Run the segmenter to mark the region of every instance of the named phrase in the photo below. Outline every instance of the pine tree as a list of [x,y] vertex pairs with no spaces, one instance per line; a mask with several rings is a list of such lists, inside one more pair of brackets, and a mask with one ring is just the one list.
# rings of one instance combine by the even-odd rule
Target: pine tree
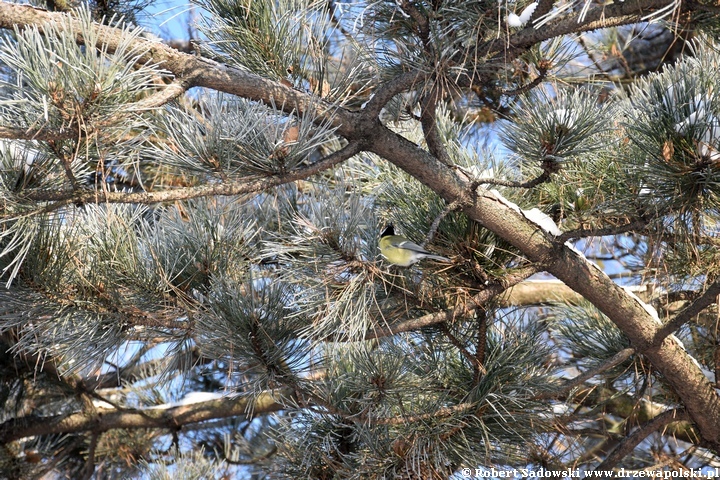
[[[650,470],[683,471],[720,466],[720,404],[715,377],[720,369],[718,222],[720,218],[720,27],[714,2],[641,0],[604,3],[582,0],[539,1],[385,0],[370,2],[276,0],[197,0],[199,36],[185,54],[135,26],[149,2],[46,2],[45,8],[1,2],[0,171],[0,475],[4,478],[468,478],[490,472]],[[378,251],[378,236],[386,225],[450,262],[425,260],[407,268],[390,264]]]

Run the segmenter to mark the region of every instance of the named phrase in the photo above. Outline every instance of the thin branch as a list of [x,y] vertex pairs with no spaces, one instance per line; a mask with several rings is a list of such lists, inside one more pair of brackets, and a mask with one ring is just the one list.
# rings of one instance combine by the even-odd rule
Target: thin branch
[[95,470],[95,454],[98,442],[99,434],[98,432],[94,432],[91,434],[90,443],[88,449],[87,458],[83,474],[83,480],[90,480],[92,477]]
[[476,368],[474,374],[474,379],[473,384],[478,385],[482,375],[486,374],[485,364],[486,358],[487,332],[487,312],[483,309],[478,309],[477,316],[478,328],[477,333],[475,357],[476,361]]
[[455,201],[448,204],[438,216],[434,220],[424,241],[421,245],[423,247],[428,244],[431,243],[436,233],[440,223],[449,213],[462,207],[462,202],[458,201]]
[[552,172],[545,170],[542,174],[535,178],[525,182],[519,182],[508,180],[485,178],[473,181],[471,184],[471,188],[473,191],[481,185],[485,184],[489,185],[510,187],[517,188],[532,188],[548,181],[550,178]]
[[475,371],[484,370],[483,366],[479,363],[476,357],[471,354],[454,334],[448,329],[447,323],[443,322],[438,325],[440,330],[448,339],[469,362],[473,367]]
[[625,348],[614,355],[601,364],[567,381],[557,391],[541,393],[537,398],[542,399],[556,398],[568,392],[572,389],[578,387],[591,378],[601,374],[606,371],[620,364],[632,356],[636,351],[632,348]]
[[286,174],[248,181],[229,182],[192,187],[186,187],[170,190],[143,192],[133,192],[82,190],[76,192],[67,190],[53,191],[37,191],[25,193],[23,197],[28,200],[54,202],[33,213],[46,213],[74,203],[82,204],[89,203],[151,204],[211,196],[228,196],[259,192],[274,187],[309,177],[328,169],[348,159],[363,150],[358,142],[353,142],[308,167],[293,171]]
[[633,433],[623,439],[595,469],[595,472],[612,469],[624,458],[632,452],[638,444],[651,434],[674,422],[689,421],[691,416],[683,409],[679,408],[665,411],[635,430]]
[[364,108],[364,112],[368,115],[374,118],[378,116],[380,112],[391,99],[402,92],[410,89],[417,84],[425,81],[429,74],[424,72],[415,71],[401,74],[391,80],[380,85],[374,93],[372,97],[367,103]]
[[696,0],[685,0],[689,9],[694,10],[707,12],[714,13],[720,13],[720,5],[712,5],[704,4]]
[[426,143],[430,152],[440,161],[446,165],[452,165],[453,162],[448,153],[443,140],[438,129],[436,115],[438,101],[441,92],[436,82],[423,98],[421,109],[420,121]]
[[585,41],[583,35],[578,35],[576,39],[578,43],[581,47],[601,76],[612,83],[613,80],[610,76],[600,65],[597,61],[595,57],[590,50]]
[[150,110],[162,106],[184,94],[192,85],[196,80],[190,76],[185,78],[178,78],[169,84],[165,85],[156,92],[140,101],[132,105],[133,110]]
[[430,37],[430,25],[427,17],[418,10],[413,3],[407,0],[402,0],[399,4],[400,8],[412,18],[416,22],[418,29],[418,33],[427,54],[431,54],[434,50]]
[[506,96],[515,96],[526,92],[537,86],[542,83],[545,79],[547,74],[548,68],[545,66],[538,66],[538,76],[530,82],[526,84],[516,88],[512,90],[503,90],[501,93]]
[[224,455],[222,459],[225,462],[230,465],[257,465],[275,455],[277,451],[277,447],[274,443],[269,449],[269,450],[263,453],[244,460],[233,460]]
[[478,51],[486,55],[494,55],[493,59],[502,60],[506,62],[514,59],[530,47],[546,40],[565,35],[624,25],[639,22],[641,18],[653,11],[667,6],[667,0],[630,0],[609,5],[596,7],[589,10],[582,21],[579,21],[580,12],[558,17],[540,28],[535,28],[530,25],[508,38],[500,38],[489,41],[479,47]]
[[646,220],[635,220],[624,225],[591,229],[578,229],[562,233],[557,239],[560,242],[564,242],[571,239],[584,238],[582,237],[617,235],[626,233],[642,229],[646,227],[648,223]]
[[[87,390],[92,391],[97,389],[116,388],[128,383],[133,383],[151,376],[156,375],[158,370],[162,368],[166,368],[168,364],[168,358],[164,357],[160,357],[140,363],[133,363],[99,375],[83,379],[83,384]],[[203,365],[212,363],[214,360],[201,356],[197,347],[193,347],[190,351],[192,365]]]
[[660,344],[666,337],[670,335],[686,323],[690,321],[710,305],[716,302],[719,294],[720,296],[720,280],[718,280],[706,289],[704,293],[676,315],[673,319],[668,322],[656,331],[653,342],[654,346]]
[[476,407],[476,405],[471,403],[463,403],[450,407],[441,408],[429,413],[410,416],[396,417],[387,417],[383,418],[375,417],[369,417],[365,420],[372,425],[399,425],[424,421],[430,419],[448,417],[460,413],[468,411]]
[[75,138],[76,132],[69,130],[71,129],[61,130],[50,130],[43,128],[35,130],[22,128],[18,128],[6,126],[0,126],[0,138],[23,140],[59,141]]

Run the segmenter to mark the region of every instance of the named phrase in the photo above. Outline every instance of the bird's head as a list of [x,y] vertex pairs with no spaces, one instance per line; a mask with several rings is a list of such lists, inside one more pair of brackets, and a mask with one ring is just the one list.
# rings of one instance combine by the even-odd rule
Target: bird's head
[[383,237],[388,236],[395,235],[394,226],[392,223],[391,224],[387,224],[385,228],[382,232],[380,236]]

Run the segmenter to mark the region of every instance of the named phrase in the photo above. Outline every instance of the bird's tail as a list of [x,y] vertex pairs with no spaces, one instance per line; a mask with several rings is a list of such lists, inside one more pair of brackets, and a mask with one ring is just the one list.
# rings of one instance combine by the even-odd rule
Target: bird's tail
[[422,258],[425,258],[447,263],[452,263],[452,262],[449,258],[441,256],[435,255],[426,255],[426,256]]

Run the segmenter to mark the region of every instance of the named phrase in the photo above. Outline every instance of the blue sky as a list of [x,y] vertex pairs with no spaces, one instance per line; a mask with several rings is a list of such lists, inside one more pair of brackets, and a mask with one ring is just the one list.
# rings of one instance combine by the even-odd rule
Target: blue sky
[[139,18],[141,25],[153,33],[165,39],[181,39],[186,40],[189,38],[188,31],[188,24],[193,15],[193,8],[196,15],[200,8],[190,2],[179,0],[160,0],[162,1],[151,2],[150,6],[146,8],[145,15]]

